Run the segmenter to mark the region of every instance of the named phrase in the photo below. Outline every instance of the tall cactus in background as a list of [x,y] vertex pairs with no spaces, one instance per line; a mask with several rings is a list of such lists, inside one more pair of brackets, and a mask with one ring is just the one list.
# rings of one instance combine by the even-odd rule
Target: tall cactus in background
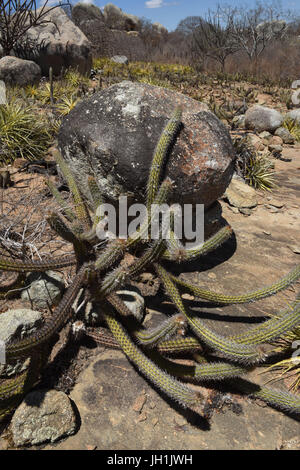
[[[0,269],[20,273],[20,281],[25,272],[36,271],[40,272],[75,265],[77,273],[65,294],[51,317],[47,319],[39,330],[22,339],[12,341],[6,345],[6,355],[8,360],[26,356],[31,358],[31,364],[27,371],[15,377],[0,381],[0,419],[9,414],[19,403],[23,395],[36,382],[40,368],[44,366],[44,360],[37,364],[38,351],[46,351],[55,333],[60,330],[70,318],[74,301],[81,289],[86,289],[86,298],[95,299],[102,307],[102,315],[110,332],[102,329],[90,334],[106,347],[120,348],[142,373],[161,390],[184,407],[189,407],[202,414],[204,407],[204,398],[180,380],[201,382],[226,380],[231,383],[242,393],[260,399],[281,410],[300,414],[300,397],[286,392],[280,392],[251,383],[239,378],[266,359],[262,345],[296,327],[300,322],[300,303],[297,299],[292,306],[258,326],[247,329],[239,335],[223,337],[205,324],[197,314],[190,312],[181,295],[181,291],[192,292],[195,296],[219,304],[240,304],[262,299],[285,289],[300,278],[300,266],[271,286],[250,293],[239,295],[218,294],[187,283],[168,272],[162,264],[163,260],[178,262],[192,260],[212,251],[231,237],[232,229],[227,225],[200,246],[192,249],[185,249],[170,230],[170,240],[164,240],[161,227],[159,240],[152,241],[146,238],[151,232],[152,216],[146,218],[135,234],[127,239],[102,240],[100,245],[96,235],[96,229],[101,217],[95,212],[104,199],[93,176],[88,179],[88,187],[91,194],[90,202],[84,199],[69,168],[61,156],[57,154],[57,161],[69,186],[73,201],[73,208],[68,207],[52,183],[48,181],[48,186],[60,208],[59,213],[51,213],[47,220],[53,230],[61,237],[73,245],[74,254],[63,258],[40,261],[19,261],[11,258],[4,248],[0,253]],[[155,271],[167,295],[176,307],[177,313],[153,329],[147,329],[132,319],[132,314],[117,293],[121,286],[143,273],[146,269]],[[162,134],[155,151],[147,187],[147,207],[167,202],[172,190],[172,182],[163,176],[168,154],[181,127],[181,110],[177,108]],[[169,358],[179,353],[196,352],[203,354],[203,361],[190,366],[180,364]],[[9,295],[13,285],[0,289],[0,296]]]

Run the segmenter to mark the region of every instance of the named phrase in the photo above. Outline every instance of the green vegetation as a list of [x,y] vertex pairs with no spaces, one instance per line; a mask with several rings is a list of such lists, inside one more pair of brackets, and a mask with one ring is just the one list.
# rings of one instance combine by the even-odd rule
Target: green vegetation
[[291,134],[295,139],[298,142],[300,142],[300,123],[295,119],[294,119],[289,118],[284,121],[283,126],[287,129],[288,129]]
[[0,138],[4,145],[4,149],[0,157],[0,162],[6,164],[10,163],[15,159],[19,157],[25,158],[32,160],[39,158],[46,152],[51,142],[51,136],[49,130],[48,123],[45,117],[37,112],[39,111],[31,107],[33,106],[27,106],[16,99],[11,101],[6,105],[0,105]]
[[247,136],[243,138],[236,138],[234,141],[237,157],[236,162],[236,170],[245,180],[248,184],[256,189],[271,191],[276,186],[275,181],[274,163],[264,155],[259,155],[250,142]]
[[269,159],[264,156],[257,155],[250,158],[248,161],[246,166],[245,179],[248,184],[256,189],[263,190],[271,191],[275,186],[275,178],[274,163]]

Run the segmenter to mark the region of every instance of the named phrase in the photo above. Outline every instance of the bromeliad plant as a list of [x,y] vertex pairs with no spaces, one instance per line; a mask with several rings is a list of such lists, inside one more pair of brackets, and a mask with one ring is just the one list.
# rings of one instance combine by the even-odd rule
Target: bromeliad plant
[[[39,272],[76,265],[76,274],[57,308],[38,331],[27,337],[6,344],[7,361],[26,356],[31,358],[31,367],[16,377],[0,381],[0,416],[5,416],[14,409],[24,393],[33,385],[43,364],[45,352],[54,334],[62,328],[71,317],[72,308],[80,290],[84,289],[86,302],[92,300],[101,305],[101,313],[110,332],[102,329],[97,334],[97,340],[104,345],[121,348],[132,363],[136,365],[140,372],[164,393],[182,405],[202,413],[204,409],[204,401],[202,396],[183,382],[190,381],[200,382],[230,380],[241,392],[263,400],[271,405],[286,411],[300,413],[300,398],[289,393],[261,387],[240,379],[251,368],[264,361],[266,356],[262,345],[295,328],[300,321],[300,303],[296,301],[293,306],[262,324],[248,329],[242,334],[229,337],[222,336],[206,325],[199,316],[190,312],[180,293],[188,292],[207,301],[224,305],[248,303],[275,294],[298,280],[300,276],[300,265],[273,285],[248,294],[238,295],[221,295],[187,283],[170,273],[164,265],[165,259],[180,263],[195,259],[213,250],[231,237],[232,231],[231,226],[225,226],[198,248],[186,249],[176,237],[171,227],[169,239],[162,237],[165,227],[161,226],[160,238],[156,240],[147,239],[155,212],[151,212],[133,235],[126,239],[103,240],[100,244],[95,232],[101,219],[96,210],[104,200],[93,177],[88,180],[90,200],[84,199],[65,161],[58,154],[57,161],[71,191],[73,202],[73,208],[68,207],[55,187],[49,182],[49,188],[61,207],[61,212],[49,214],[47,221],[55,232],[73,245],[74,254],[60,258],[41,261],[19,261],[12,258],[7,251],[3,250],[0,259],[0,269],[22,273],[33,271]],[[155,271],[166,293],[177,309],[177,314],[170,317],[155,329],[146,329],[136,321],[117,292],[124,285],[151,268]],[[171,195],[173,184],[169,177],[163,178],[163,170],[169,152],[181,125],[181,110],[177,109],[165,128],[157,145],[149,175],[147,191],[147,208],[165,203]],[[169,358],[175,353],[202,351],[204,356],[202,361],[191,366],[181,365]]]

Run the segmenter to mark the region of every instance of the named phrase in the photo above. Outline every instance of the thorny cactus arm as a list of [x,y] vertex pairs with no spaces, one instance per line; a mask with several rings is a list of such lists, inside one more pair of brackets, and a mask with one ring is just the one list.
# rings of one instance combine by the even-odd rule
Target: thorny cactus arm
[[167,319],[163,323],[152,329],[139,330],[134,333],[135,337],[138,339],[139,343],[145,346],[152,348],[154,347],[163,340],[164,341],[178,333],[183,335],[185,330],[186,323],[185,319],[181,314],[177,314]]
[[300,415],[300,396],[284,391],[279,390],[269,387],[262,386],[255,384],[243,379],[236,378],[235,381],[229,381],[229,383],[233,388],[238,390],[240,393],[245,394],[250,397],[261,400],[270,405],[282,411],[298,415]]
[[12,259],[0,257],[0,270],[8,271],[21,272],[44,272],[48,270],[54,270],[75,265],[76,263],[76,257],[72,255],[67,256],[55,259],[40,261],[26,261],[24,262],[20,261],[16,261]]
[[60,152],[56,151],[55,158],[68,184],[70,190],[72,194],[74,203],[75,209],[76,214],[84,229],[88,231],[91,227],[91,221],[89,213],[86,205],[83,200],[74,178],[68,166],[62,157]]
[[162,183],[155,197],[152,207],[148,213],[148,217],[141,225],[139,229],[135,233],[128,237],[126,245],[128,248],[133,246],[137,244],[140,240],[145,241],[151,240],[151,228],[155,219],[157,215],[157,211],[153,207],[158,207],[162,205],[167,202],[169,196],[173,188],[173,183],[170,178],[166,178]]
[[190,261],[206,254],[210,252],[215,249],[226,241],[231,237],[233,232],[231,226],[227,225],[220,230],[214,235],[198,247],[191,249],[185,249],[184,246],[179,243],[175,244],[169,244],[169,249],[164,252],[163,258],[173,261],[178,262]]
[[140,371],[154,383],[159,389],[178,402],[184,407],[195,408],[201,408],[203,405],[200,394],[190,389],[159,368],[158,366],[142,353],[132,341],[121,324],[116,319],[112,313],[108,310],[105,311],[105,319],[113,335],[120,345],[122,349],[129,359],[138,367]]
[[76,235],[75,231],[61,215],[53,213],[47,217],[47,221],[53,230],[66,241],[73,244],[74,248],[81,250],[79,251],[84,251],[84,246],[83,244]]
[[223,362],[204,362],[200,364],[188,365],[180,364],[169,360],[158,355],[156,351],[151,355],[161,367],[176,377],[195,382],[215,381],[219,381],[236,377],[247,374],[250,371],[247,368]]
[[172,281],[176,283],[179,287],[182,290],[190,292],[200,298],[221,304],[240,304],[251,303],[249,302],[260,300],[273,295],[287,288],[300,279],[300,265],[297,265],[291,272],[281,279],[270,286],[250,293],[238,295],[232,295],[220,294],[200,288],[199,287],[186,282],[172,275],[171,276]]
[[[161,353],[167,355],[176,355],[184,353],[188,353],[203,352],[203,347],[199,343],[196,338],[188,337],[182,338],[174,338],[167,340],[160,341],[157,345],[157,350]],[[100,327],[96,332],[88,330],[87,335],[94,339],[100,345],[115,349],[121,349],[119,343],[115,340],[113,336],[104,329]]]
[[162,133],[159,141],[156,148],[152,162],[150,173],[148,181],[147,192],[147,208],[149,212],[153,203],[156,195],[158,191],[160,183],[160,179],[162,174],[164,164],[171,146],[173,144],[181,125],[181,121],[182,113],[181,108],[177,108]]
[[7,416],[12,413],[21,401],[23,397],[36,383],[38,381],[39,375],[47,360],[49,349],[44,347],[42,348],[38,348],[30,358],[30,363],[27,369],[16,377],[8,379],[0,379],[0,421]]
[[23,287],[25,283],[26,277],[24,273],[19,273],[16,279],[10,284],[4,287],[0,286],[0,299],[8,299],[16,294],[17,291]]
[[96,212],[99,206],[104,203],[104,199],[102,194],[97,184],[96,180],[93,176],[89,176],[88,179],[88,186],[92,199],[93,208],[94,212]]
[[167,294],[176,306],[180,313],[182,313],[187,320],[190,326],[198,338],[214,350],[221,353],[225,357],[234,361],[246,364],[251,364],[259,362],[263,359],[262,354],[257,350],[254,347],[240,344],[215,333],[207,327],[204,323],[188,314],[184,306],[179,292],[166,270],[156,263],[155,267],[157,272],[163,283]]
[[256,345],[260,343],[264,343],[273,341],[286,333],[286,332],[291,331],[300,323],[300,300],[297,300],[290,306],[285,309],[276,316],[248,330],[241,334],[230,337],[238,343]]
[[50,191],[63,211],[70,222],[76,221],[76,217],[72,210],[68,207],[66,202],[62,197],[60,193],[53,184],[49,179],[46,183]]

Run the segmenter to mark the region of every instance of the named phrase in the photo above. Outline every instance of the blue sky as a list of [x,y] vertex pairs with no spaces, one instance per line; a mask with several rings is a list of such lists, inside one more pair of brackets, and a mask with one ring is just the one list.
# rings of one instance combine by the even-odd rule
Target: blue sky
[[[255,0],[147,0],[111,0],[111,3],[113,3],[119,7],[124,11],[128,13],[134,14],[140,17],[145,17],[149,19],[153,22],[158,22],[164,25],[170,31],[175,29],[180,20],[186,18],[187,16],[204,15],[209,8],[214,8],[218,3],[221,5],[232,5],[230,6],[246,5],[249,7],[255,4]],[[283,0],[284,8],[297,9],[300,15],[300,0]],[[106,2],[102,0],[94,0],[93,3],[100,7],[104,6],[109,0]],[[80,0],[86,3],[92,3],[92,0]]]

